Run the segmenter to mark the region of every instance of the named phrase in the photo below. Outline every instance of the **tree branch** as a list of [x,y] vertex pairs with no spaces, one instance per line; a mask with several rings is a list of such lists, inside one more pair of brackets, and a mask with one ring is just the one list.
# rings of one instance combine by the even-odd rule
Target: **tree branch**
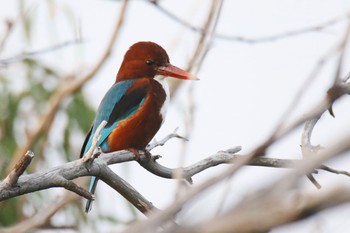
[[235,232],[239,232],[243,233],[248,232],[268,232],[274,227],[278,226],[306,218],[313,214],[328,208],[338,206],[342,204],[350,202],[350,186],[344,187],[337,186],[316,195],[291,193],[288,195],[287,193],[276,196],[270,196],[257,199],[253,199],[244,202],[244,205],[240,205],[227,213],[223,215],[214,218],[208,221],[186,228],[177,229],[171,232],[194,233],[232,232],[232,228]]
[[349,18],[350,14],[349,13],[343,16],[334,18],[314,26],[298,29],[286,32],[278,33],[277,34],[264,37],[256,38],[250,38],[242,36],[229,35],[217,33],[213,33],[213,30],[209,30],[206,28],[197,27],[191,24],[180,18],[174,14],[170,11],[160,5],[159,5],[158,1],[152,0],[146,0],[150,3],[155,7],[161,12],[171,19],[192,31],[207,34],[213,34],[213,38],[219,39],[233,41],[250,44],[273,42],[279,40],[286,39],[292,37],[298,36],[309,33],[315,32],[319,32]]
[[[166,209],[158,213],[151,215],[148,220],[140,221],[123,232],[138,232],[141,230],[144,232],[152,232],[152,230],[157,229],[155,227],[165,223],[170,219],[174,218],[184,205],[192,200],[199,194],[218,183],[224,179],[231,176],[241,168],[242,166],[247,165],[256,159],[259,160],[261,155],[265,153],[266,149],[276,141],[282,138],[302,124],[302,123],[319,115],[326,111],[331,104],[345,94],[350,94],[350,83],[341,83],[336,86],[337,95],[329,99],[328,93],[323,100],[313,108],[312,108],[310,112],[298,118],[284,128],[277,128],[267,140],[246,156],[242,157],[227,169],[213,177],[210,178],[201,184],[191,189],[187,190],[186,194],[181,196]],[[302,175],[308,174],[316,168],[321,166],[322,163],[350,149],[350,144],[348,143],[350,139],[350,135],[347,135],[331,147],[321,151],[319,155],[307,158],[301,163],[287,176],[283,177],[272,185],[261,191],[262,194],[271,192],[271,190],[279,195],[294,185]]]
[[[66,164],[43,171],[38,172],[28,175],[24,175],[19,178],[16,186],[7,186],[3,184],[5,182],[0,183],[0,201],[21,195],[54,187],[62,187],[88,199],[94,198],[90,193],[74,183],[71,180],[84,176],[95,176],[102,180],[118,192],[143,213],[155,209],[151,202],[148,201],[131,186],[111,170],[107,165],[137,160],[133,153],[126,151],[119,151],[107,154],[102,154],[87,168],[87,164],[81,159],[70,162]],[[240,150],[240,146],[228,151],[221,151],[213,155],[190,166],[182,168],[183,172],[183,178],[190,179],[195,175],[211,167],[226,163],[236,163],[246,158],[246,155],[240,155],[234,154]],[[157,155],[150,159],[140,151],[141,158],[138,162],[146,169],[156,175],[165,178],[174,178],[175,169],[171,169],[158,164],[156,161]],[[247,165],[281,168],[291,168],[304,162],[301,160],[291,160],[257,157]],[[344,174],[343,170],[336,173]],[[324,165],[322,165],[322,169],[327,170]],[[335,174],[337,170],[333,169]]]
[[14,168],[4,180],[0,184],[0,189],[5,188],[12,187],[16,185],[19,178],[30,164],[34,156],[34,153],[30,151],[27,151],[23,157],[17,162]]
[[[311,143],[311,136],[314,128],[316,124],[320,118],[320,116],[316,116],[315,118],[310,120],[306,121],[303,131],[301,139],[301,149],[303,157],[311,156],[315,156],[320,148],[322,148],[318,145],[314,147]],[[313,176],[311,172],[310,174],[307,174],[308,179],[314,184],[316,188],[320,189],[322,187],[321,186]]]
[[6,26],[6,30],[4,34],[3,34],[1,39],[0,42],[0,53],[2,52],[5,46],[6,42],[10,35],[12,31],[14,26],[14,22],[10,20],[6,20],[5,22]]
[[[186,69],[191,73],[197,67],[197,73],[200,68],[203,61],[211,45],[213,38],[213,33],[215,32],[217,24],[220,14],[222,8],[223,0],[213,0],[211,6],[209,9],[208,17],[207,17],[203,27],[205,30],[200,35],[195,49],[188,64]],[[184,82],[176,79],[171,79],[173,80],[169,80],[169,86],[171,97],[175,96],[176,93],[179,88]],[[153,2],[158,6],[157,2]],[[212,33],[205,33],[209,31]]]
[[0,60],[0,69],[2,65],[4,67],[12,63],[19,62],[20,62],[29,57],[35,56],[36,55],[43,54],[64,48],[68,46],[69,46],[81,43],[82,42],[80,38],[72,40],[70,40],[53,45],[46,48],[41,49],[36,51],[29,52],[21,54],[11,57],[3,59]]
[[[112,174],[107,165],[137,160],[133,153],[126,151],[119,151],[106,154],[102,154],[90,164],[88,168],[86,163],[82,159],[76,160],[54,168],[19,177],[17,185],[12,187],[2,186],[3,182],[0,184],[3,188],[0,191],[0,201],[2,201],[17,196],[54,187],[63,187],[84,197],[90,199],[92,198],[91,194],[87,195],[80,189],[71,184],[65,182],[84,176],[95,176],[107,183],[113,182],[109,180]],[[191,177],[206,169],[219,164],[232,162],[229,160],[234,158],[234,154],[226,153],[228,154],[218,156],[214,155],[191,166],[183,168],[186,175],[184,178]],[[144,168],[159,176],[166,178],[172,178],[175,169],[167,168],[159,164],[153,159],[149,159],[140,151],[141,160],[140,162]]]

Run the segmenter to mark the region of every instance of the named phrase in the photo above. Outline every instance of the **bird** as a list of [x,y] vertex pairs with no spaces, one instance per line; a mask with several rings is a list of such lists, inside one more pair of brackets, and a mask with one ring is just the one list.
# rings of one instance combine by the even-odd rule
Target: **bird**
[[[166,80],[169,77],[185,80],[199,80],[196,76],[171,64],[167,52],[159,45],[150,41],[141,41],[132,45],[125,54],[119,70],[117,73],[115,83],[112,85],[103,98],[97,110],[95,118],[81,149],[80,157],[83,157],[92,145],[93,137],[97,128],[103,121],[107,121],[107,123],[100,133],[101,136],[97,144],[103,153],[107,153],[122,150],[128,150],[138,156],[137,150],[141,150],[150,155],[146,147],[160,128],[165,119],[166,112],[169,101],[169,89]],[[92,176],[89,189],[90,193],[94,194],[97,187],[98,177]],[[88,200],[86,204],[85,212],[89,212],[92,207],[93,200]]]

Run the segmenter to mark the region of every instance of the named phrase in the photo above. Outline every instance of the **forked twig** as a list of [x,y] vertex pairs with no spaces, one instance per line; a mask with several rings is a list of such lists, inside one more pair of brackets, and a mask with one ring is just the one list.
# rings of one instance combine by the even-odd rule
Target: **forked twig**
[[93,136],[92,142],[90,147],[87,152],[86,152],[82,158],[83,162],[86,162],[93,159],[100,154],[100,152],[98,148],[98,143],[101,137],[100,132],[104,129],[107,124],[107,121],[103,120],[98,127],[95,132]]

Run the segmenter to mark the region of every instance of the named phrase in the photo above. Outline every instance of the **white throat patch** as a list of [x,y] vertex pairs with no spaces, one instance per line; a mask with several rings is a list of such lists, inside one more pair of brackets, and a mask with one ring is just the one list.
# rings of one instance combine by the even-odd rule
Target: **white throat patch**
[[156,75],[154,78],[154,80],[155,80],[161,84],[166,94],[166,98],[164,103],[161,109],[162,120],[162,124],[164,122],[168,107],[170,98],[169,87],[166,80],[167,76],[160,75]]

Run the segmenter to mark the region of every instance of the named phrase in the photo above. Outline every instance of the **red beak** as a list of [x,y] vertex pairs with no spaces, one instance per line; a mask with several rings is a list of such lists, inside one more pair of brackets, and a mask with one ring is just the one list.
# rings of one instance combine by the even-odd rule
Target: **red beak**
[[159,74],[165,76],[169,76],[175,78],[186,80],[199,80],[197,77],[177,67],[172,65],[170,63],[164,66],[158,67],[157,72]]

